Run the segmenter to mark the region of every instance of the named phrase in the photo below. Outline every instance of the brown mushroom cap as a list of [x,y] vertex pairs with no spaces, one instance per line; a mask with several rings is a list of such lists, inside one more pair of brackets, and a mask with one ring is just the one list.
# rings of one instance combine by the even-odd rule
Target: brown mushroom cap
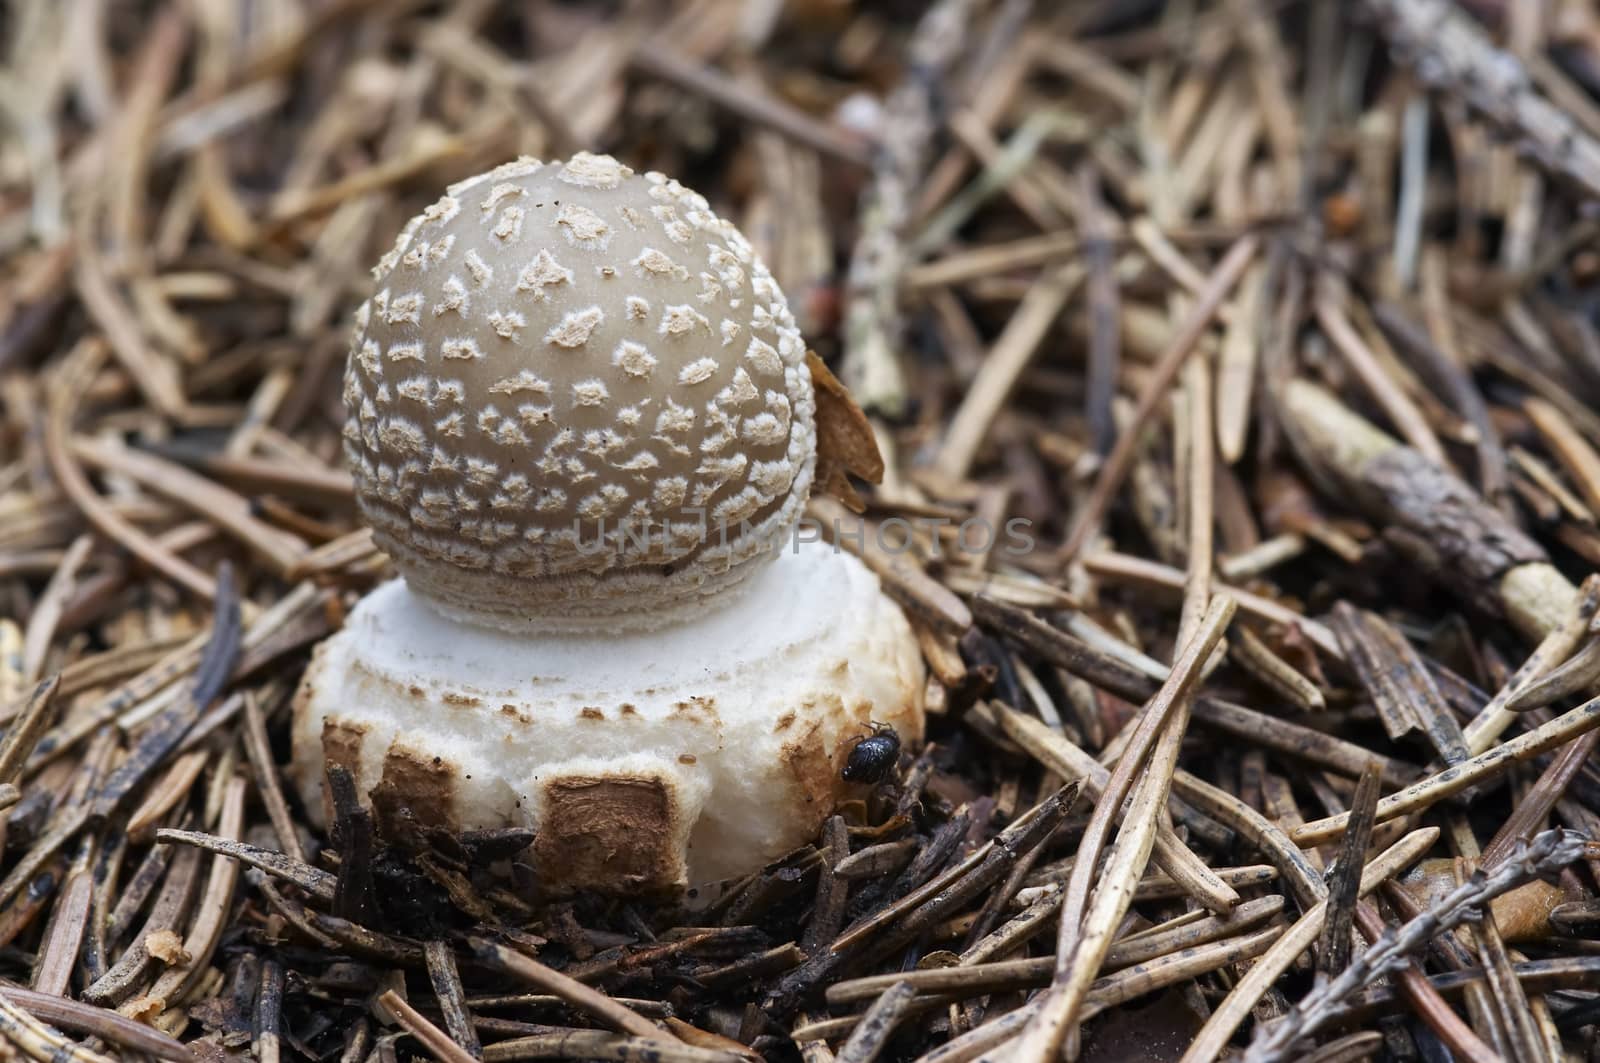
[[347,455],[365,517],[412,587],[450,616],[499,627],[577,630],[663,624],[738,584],[784,544],[810,489],[815,455],[814,398],[802,342],[783,295],[744,237],[699,196],[657,173],[639,176],[609,157],[579,154],[563,165],[522,159],[462,183],[408,224],[376,270],[377,292],[361,309],[345,377]]

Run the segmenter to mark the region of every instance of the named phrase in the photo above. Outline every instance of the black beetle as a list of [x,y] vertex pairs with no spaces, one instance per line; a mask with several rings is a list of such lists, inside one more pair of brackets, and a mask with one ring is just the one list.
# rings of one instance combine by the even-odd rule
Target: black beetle
[[858,740],[851,750],[841,773],[841,778],[848,782],[875,784],[881,781],[897,763],[900,749],[900,740],[896,731],[891,726],[874,722],[870,724],[873,733]]

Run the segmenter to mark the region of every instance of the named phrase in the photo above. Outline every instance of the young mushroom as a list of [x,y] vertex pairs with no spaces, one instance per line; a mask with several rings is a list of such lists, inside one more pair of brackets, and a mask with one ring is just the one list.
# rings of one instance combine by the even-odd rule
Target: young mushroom
[[746,872],[808,840],[842,798],[863,788],[840,777],[856,744],[885,725],[909,742],[921,738],[923,663],[909,625],[870,572],[851,556],[796,532],[816,468],[815,398],[805,348],[781,292],[744,237],[696,194],[657,173],[638,175],[609,157],[581,153],[562,165],[522,159],[461,183],[408,224],[375,271],[378,291],[361,307],[345,376],[345,448],[362,513],[403,577],[371,592],[315,654],[296,701],[294,773],[308,807],[325,815],[324,766],[343,765],[383,821],[405,808],[420,823],[459,830],[531,825],[536,871],[545,889],[661,893]]

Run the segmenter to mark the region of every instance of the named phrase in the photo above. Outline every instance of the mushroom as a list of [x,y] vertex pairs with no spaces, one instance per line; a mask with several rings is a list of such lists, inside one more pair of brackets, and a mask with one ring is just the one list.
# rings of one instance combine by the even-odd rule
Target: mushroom
[[607,156],[580,154],[561,165],[522,159],[460,183],[409,223],[375,270],[377,292],[359,309],[345,376],[345,451],[362,513],[401,575],[360,600],[342,630],[318,646],[295,701],[294,776],[308,809],[327,817],[326,768],[346,768],[383,827],[404,809],[421,824],[464,830],[526,825],[536,832],[532,858],[543,889],[661,894],[747,872],[809,840],[840,800],[865,788],[841,777],[855,745],[887,727],[913,743],[922,735],[923,663],[910,626],[871,572],[852,556],[799,530],[816,463],[815,397],[804,345],[780,290],[745,238],[700,196],[658,173],[639,175]]

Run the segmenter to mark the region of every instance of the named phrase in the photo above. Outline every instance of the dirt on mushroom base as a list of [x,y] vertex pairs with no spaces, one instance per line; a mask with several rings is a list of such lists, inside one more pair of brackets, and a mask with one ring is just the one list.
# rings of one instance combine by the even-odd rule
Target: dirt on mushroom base
[[[295,700],[292,776],[307,808],[326,807],[324,765],[339,762],[352,773],[358,799],[386,794],[394,805],[426,805],[428,822],[463,830],[521,826],[539,831],[535,865],[546,893],[588,889],[659,893],[747,872],[807,841],[840,800],[861,792],[841,777],[848,749],[877,723],[894,727],[913,745],[921,738],[925,670],[907,622],[863,563],[821,542],[781,556],[753,576],[748,592],[672,629],[625,632],[601,638],[566,633],[536,637],[458,625],[397,580],[372,592],[353,609],[342,631],[318,648]],[[591,780],[610,777],[665,793],[664,812],[636,825],[631,850],[624,847],[636,791],[605,791],[625,799],[598,824]],[[613,881],[597,851],[626,854],[659,872],[653,879],[627,869]],[[590,794],[582,804],[570,800],[575,790]]]

